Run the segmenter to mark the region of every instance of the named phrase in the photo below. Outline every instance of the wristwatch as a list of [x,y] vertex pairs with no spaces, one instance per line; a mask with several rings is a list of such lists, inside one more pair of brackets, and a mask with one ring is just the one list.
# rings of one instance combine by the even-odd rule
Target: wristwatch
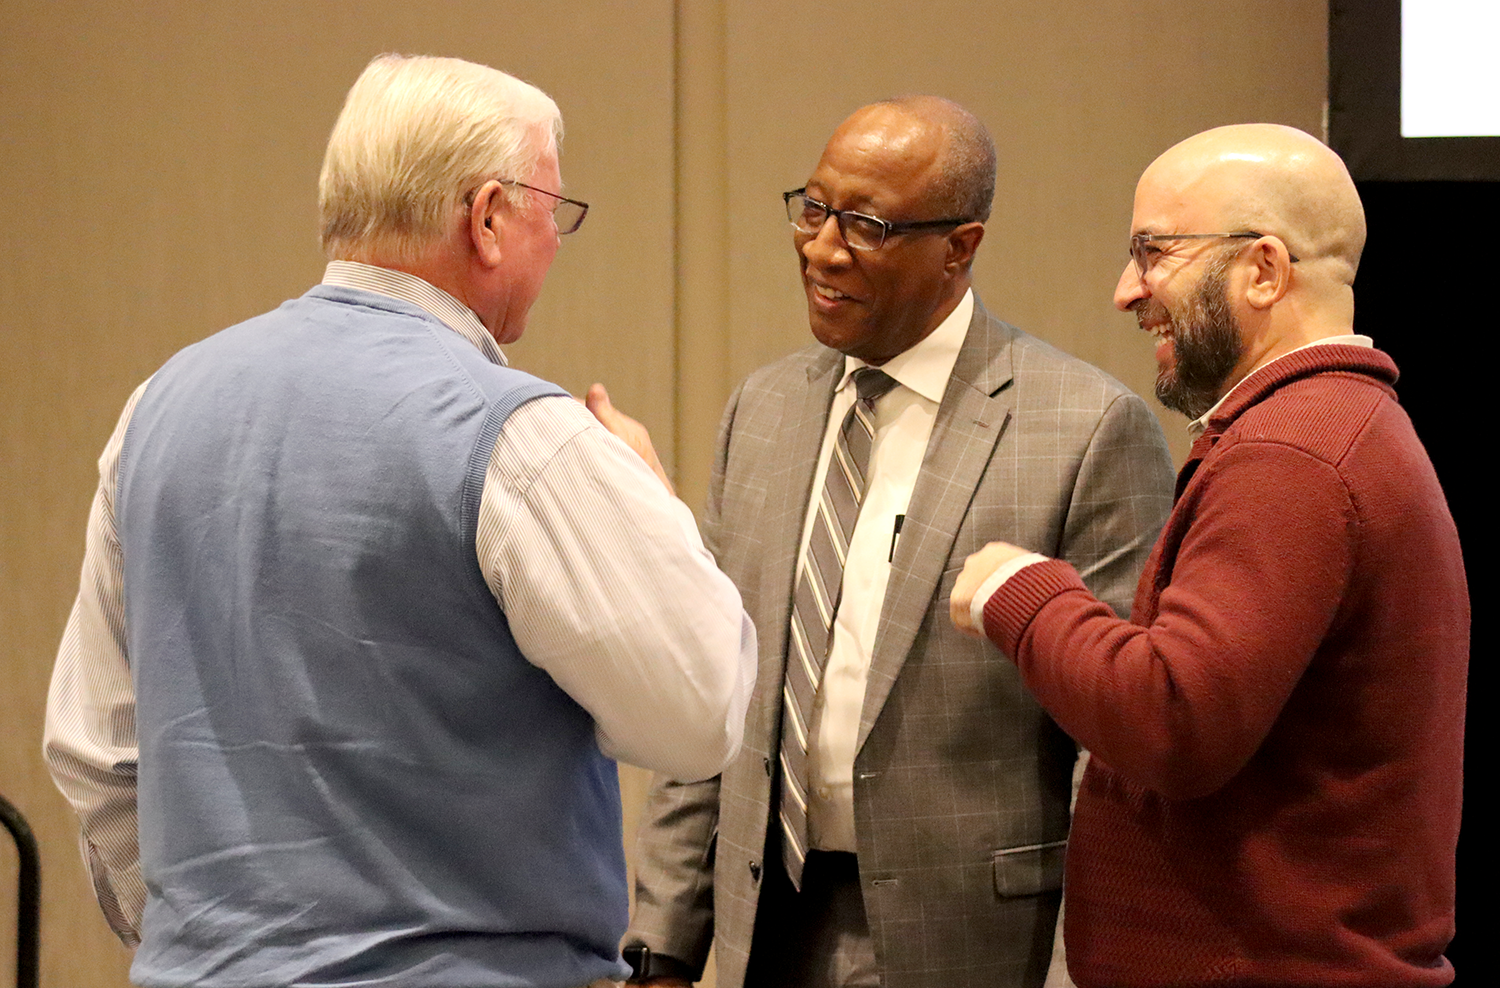
[[682,979],[690,982],[695,980],[695,973],[690,965],[680,959],[667,955],[654,952],[648,947],[642,944],[633,944],[623,948],[622,957],[632,970],[630,976],[626,979],[626,983],[641,983],[653,978],[669,977]]

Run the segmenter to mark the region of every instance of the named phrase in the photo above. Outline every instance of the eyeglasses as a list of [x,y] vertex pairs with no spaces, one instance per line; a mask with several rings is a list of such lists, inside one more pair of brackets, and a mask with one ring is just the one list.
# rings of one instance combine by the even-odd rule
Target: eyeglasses
[[535,187],[519,181],[506,179],[497,179],[503,185],[511,185],[544,195],[556,200],[552,208],[553,220],[559,235],[571,234],[579,228],[586,217],[589,207],[587,203],[565,197],[557,193]]
[[815,236],[822,228],[829,216],[834,216],[844,242],[851,248],[866,251],[878,250],[890,236],[917,230],[957,226],[971,221],[957,218],[909,222],[894,222],[852,211],[835,209],[806,195],[804,188],[782,193],[789,221],[798,233]]
[[[1161,252],[1151,246],[1154,242],[1176,240],[1234,239],[1258,239],[1266,235],[1248,230],[1247,232],[1225,233],[1155,234],[1136,234],[1131,236],[1129,252],[1142,278],[1155,263]],[[1295,263],[1300,259],[1289,253],[1290,262]]]

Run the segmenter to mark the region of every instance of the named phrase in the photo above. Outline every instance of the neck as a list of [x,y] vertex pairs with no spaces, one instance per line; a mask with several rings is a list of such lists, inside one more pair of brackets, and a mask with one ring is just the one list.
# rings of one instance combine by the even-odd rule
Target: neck
[[1227,379],[1220,396],[1226,394],[1250,373],[1285,354],[1321,339],[1353,333],[1353,292],[1347,290],[1332,297],[1319,300],[1305,296],[1287,296],[1270,309],[1258,314],[1252,314],[1242,328],[1242,338],[1245,343],[1244,353]]
[[456,260],[445,243],[436,243],[414,258],[399,257],[379,252],[351,252],[350,256],[338,259],[355,261],[405,273],[419,278],[447,293],[474,312],[489,331],[489,325],[476,297],[471,280],[465,277],[462,259]]
[[963,277],[956,280],[948,296],[935,310],[929,324],[927,336],[950,316],[962,300],[970,287],[973,278],[966,272]]

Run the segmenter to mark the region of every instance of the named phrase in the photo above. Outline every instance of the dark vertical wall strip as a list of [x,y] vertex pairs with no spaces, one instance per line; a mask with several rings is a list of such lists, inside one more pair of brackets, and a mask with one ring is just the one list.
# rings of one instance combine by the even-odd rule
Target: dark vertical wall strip
[[1500,137],[1471,137],[1410,139],[1401,137],[1401,0],[1329,0],[1329,92],[1327,126],[1329,144],[1345,159],[1356,181],[1444,180],[1449,181],[1500,181]]
[[[1481,430],[1489,421],[1480,415],[1480,397],[1494,384],[1493,329],[1498,317],[1482,296],[1483,285],[1493,285],[1493,226],[1500,217],[1500,182],[1410,182],[1358,182],[1367,215],[1369,238],[1355,285],[1357,331],[1370,335],[1399,365],[1398,395],[1429,452],[1445,492],[1463,544],[1471,601],[1477,619],[1492,599],[1493,573],[1482,562],[1478,549],[1492,537],[1493,514],[1482,514],[1492,481],[1481,481]],[[1488,882],[1479,876],[1481,848],[1496,816],[1470,795],[1465,802],[1458,855],[1457,910],[1458,934],[1448,952],[1461,986],[1488,983],[1491,964],[1484,956],[1482,915],[1488,914]],[[1492,770],[1488,745],[1496,733],[1481,704],[1492,692],[1496,676],[1487,662],[1483,621],[1473,623],[1465,752],[1467,793],[1479,791]]]

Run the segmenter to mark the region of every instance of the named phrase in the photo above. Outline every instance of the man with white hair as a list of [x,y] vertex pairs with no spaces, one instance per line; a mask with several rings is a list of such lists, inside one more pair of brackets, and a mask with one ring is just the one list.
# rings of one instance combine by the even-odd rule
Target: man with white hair
[[985,635],[1011,657],[1040,704],[1093,755],[1078,798],[1067,860],[1067,966],[1080,988],[1154,986],[1440,986],[1455,976],[1443,953],[1454,932],[1454,867],[1462,794],[1462,753],[1470,613],[1459,541],[1434,469],[1395,397],[1396,366],[1353,328],[1353,281],[1366,233],[1357,189],[1337,155],[1303,132],[1271,124],[1210,129],[1171,148],[1144,172],[1136,191],[1131,254],[1114,299],[1156,337],[1160,399],[1193,419],[1194,445],[1179,476],[1175,507],[1142,575],[1128,622],[1092,597],[1068,564],[994,542],[969,558],[950,599],[959,630]]
[[756,643],[734,586],[717,571],[643,437],[627,447],[599,422],[624,430],[600,388],[584,407],[556,387],[509,368],[496,345],[518,339],[561,239],[581,224],[587,205],[560,195],[558,108],[544,93],[497,70],[452,59],[379,56],[354,84],[330,139],[320,185],[326,278],[302,297],[179,352],[132,395],[101,460],[80,590],[60,649],[48,706],[46,753],[53,775],[80,815],[87,859],[108,921],[135,953],[133,980],[156,986],[578,986],[620,977],[626,896],[616,758],[689,778],[715,775],[740,746]]

